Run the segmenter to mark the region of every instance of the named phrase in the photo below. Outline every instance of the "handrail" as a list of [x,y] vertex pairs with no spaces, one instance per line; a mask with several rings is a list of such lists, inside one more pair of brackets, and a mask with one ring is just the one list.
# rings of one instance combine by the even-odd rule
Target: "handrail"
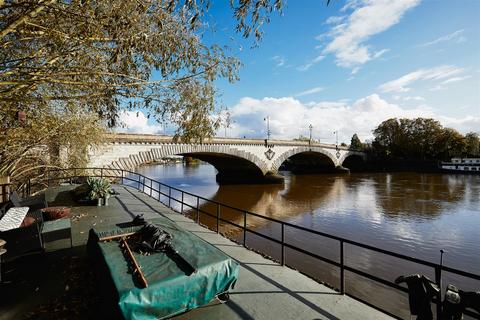
[[[66,169],[51,169],[47,174],[46,182],[49,186],[51,180],[71,180],[82,177],[98,177],[120,179],[121,184],[125,184],[125,180],[137,183],[137,189],[153,198],[153,191],[159,194],[155,199],[173,209],[172,201],[180,205],[180,213],[184,214],[184,206],[196,211],[196,222],[200,224],[200,214],[204,214],[217,220],[215,230],[218,234],[220,230],[220,222],[227,223],[243,230],[243,246],[247,248],[247,232],[281,245],[281,253],[280,264],[285,266],[285,247],[340,268],[340,293],[348,295],[396,318],[397,316],[352,294],[345,292],[345,270],[402,292],[408,292],[406,288],[390,281],[373,275],[345,264],[344,244],[347,244],[418,264],[433,268],[435,273],[435,282],[442,290],[442,271],[473,279],[480,280],[480,275],[445,266],[432,262],[372,246],[348,239],[315,230],[251,212],[199,196],[150,178],[139,173],[118,168],[70,168]],[[339,241],[339,262],[308,251],[285,241],[285,227],[291,228]],[[248,228],[247,223],[248,215],[281,224],[281,240],[277,239]],[[234,223],[221,217],[222,208],[231,209],[243,214],[243,225]],[[214,205],[216,209],[215,215],[200,209],[200,200]],[[434,302],[437,306],[437,319],[441,319],[441,289]],[[73,176],[53,177],[52,172],[69,172],[73,170]],[[196,207],[185,202],[185,194],[196,199]],[[480,314],[466,309],[465,314],[480,320]],[[91,171],[91,174],[77,175],[78,170],[85,171]],[[175,198],[172,194],[172,190],[180,194],[180,199]],[[26,184],[28,188],[27,193],[31,193],[31,180]],[[161,196],[168,198],[168,204],[161,201]],[[168,193],[161,191],[166,188],[168,189]],[[158,184],[158,189],[154,188],[154,184]],[[99,170],[100,174],[94,174]],[[120,175],[114,174],[120,171]]]

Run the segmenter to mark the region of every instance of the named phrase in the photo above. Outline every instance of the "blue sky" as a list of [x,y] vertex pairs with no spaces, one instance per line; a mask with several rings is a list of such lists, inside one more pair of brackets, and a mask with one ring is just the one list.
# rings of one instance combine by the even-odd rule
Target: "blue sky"
[[[444,1],[438,0],[335,0],[327,7],[324,1],[314,0],[288,1],[281,15],[274,13],[269,24],[264,27],[264,36],[258,47],[251,48],[252,40],[245,40],[235,33],[232,12],[224,1],[216,0],[210,12],[209,23],[216,28],[216,33],[208,35],[204,40],[228,45],[244,65],[240,71],[240,81],[231,84],[223,80],[217,81],[221,101],[230,111],[234,122],[227,132],[227,136],[264,138],[265,134],[265,116],[271,117],[272,138],[295,138],[301,134],[308,135],[308,125],[313,124],[313,137],[325,142],[334,142],[333,131],[338,130],[341,141],[349,142],[351,135],[357,132],[362,140],[371,139],[371,131],[382,121],[392,117],[434,117],[445,126],[452,127],[462,132],[480,131],[480,1],[474,0]],[[124,119],[131,131],[153,133],[161,130],[159,126],[144,119],[126,115]],[[224,136],[223,128],[218,134]]]

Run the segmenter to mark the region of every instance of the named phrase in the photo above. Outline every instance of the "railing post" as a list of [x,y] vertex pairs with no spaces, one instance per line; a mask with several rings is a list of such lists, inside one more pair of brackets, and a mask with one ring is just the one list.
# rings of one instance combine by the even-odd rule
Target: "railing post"
[[285,245],[284,247],[285,241],[285,226],[283,222],[281,224],[281,265],[284,266],[285,264]]
[[180,213],[183,214],[184,198],[184,193],[182,190],[181,195],[181,208]]
[[219,232],[219,226],[220,210],[220,204],[217,203],[216,218],[216,231],[218,235]]
[[345,284],[344,265],[344,241],[342,240],[340,240],[340,292],[342,295],[345,294]]
[[152,197],[152,189],[153,185],[152,187],[153,182],[151,178],[150,180],[150,197]]
[[442,319],[441,297],[442,291],[442,281],[441,276],[442,278],[441,271],[442,273],[441,266],[435,266],[435,281],[440,290],[439,291],[436,296],[437,303],[436,304],[436,312],[437,314],[436,319],[438,320]]
[[101,168],[100,176],[103,180],[103,168]]
[[140,186],[141,176],[142,175],[138,174],[138,183],[137,190],[141,191],[140,190]]
[[199,223],[200,218],[199,214],[200,216],[199,205],[199,198],[197,195],[197,199],[196,208],[197,214],[196,221],[198,225]]
[[124,171],[122,168],[121,173],[121,183],[123,186],[124,182]]
[[168,207],[171,208],[171,187],[169,187],[168,203]]
[[162,184],[158,183],[158,201],[161,202],[161,185]]
[[244,230],[243,235],[243,246],[246,247],[246,240],[247,224],[247,213],[248,212],[244,211],[244,219],[243,232]]

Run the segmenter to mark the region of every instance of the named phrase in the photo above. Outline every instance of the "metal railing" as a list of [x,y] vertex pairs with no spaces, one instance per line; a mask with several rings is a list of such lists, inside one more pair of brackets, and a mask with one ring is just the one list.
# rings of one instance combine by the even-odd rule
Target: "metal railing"
[[[341,294],[345,294],[393,317],[398,318],[400,317],[351,293],[345,293],[345,271],[351,272],[355,274],[404,293],[408,293],[408,289],[389,280],[384,279],[348,265],[345,262],[345,244],[368,250],[431,268],[434,270],[436,284],[440,287],[440,291],[432,301],[436,306],[437,319],[441,319],[442,272],[446,272],[475,280],[480,280],[480,275],[452,268],[428,261],[390,251],[326,233],[304,227],[241,209],[196,195],[192,193],[170,186],[136,172],[121,169],[101,168],[72,168],[68,169],[59,169],[51,170],[42,181],[48,186],[54,181],[64,180],[73,183],[77,178],[94,177],[114,179],[123,185],[127,181],[137,185],[137,189],[173,209],[175,202],[180,206],[179,214],[184,214],[186,207],[193,210],[196,222],[200,223],[200,215],[203,214],[215,219],[215,232],[220,233],[220,221],[243,230],[243,240],[242,245],[247,248],[247,234],[252,234],[281,245],[280,264],[285,266],[285,249],[288,248],[297,252],[324,262],[339,268],[340,274],[340,284],[338,289]],[[285,227],[299,231],[328,238],[339,242],[339,259],[336,261],[299,247],[285,240]],[[281,236],[279,240],[249,228],[247,224],[248,217],[254,217],[281,225]],[[224,209],[233,210],[243,215],[243,224],[238,224],[223,218],[221,214]],[[205,204],[212,204],[216,207],[215,215],[200,208],[201,201]],[[476,319],[480,319],[480,314],[474,311],[467,310],[463,313]],[[27,195],[31,193],[33,184],[29,181],[25,185],[28,190],[23,190]],[[193,197],[195,200],[193,205],[185,201],[185,196]],[[177,192],[181,197],[173,197],[172,191]],[[167,200],[161,201],[162,196]],[[156,192],[157,198],[153,197]]]

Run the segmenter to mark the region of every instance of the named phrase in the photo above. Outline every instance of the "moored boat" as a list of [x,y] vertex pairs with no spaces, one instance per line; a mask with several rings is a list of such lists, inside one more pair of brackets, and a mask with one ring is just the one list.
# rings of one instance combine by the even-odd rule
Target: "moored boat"
[[441,162],[440,167],[443,171],[452,172],[463,173],[476,174],[480,174],[480,158],[452,158],[450,162]]

